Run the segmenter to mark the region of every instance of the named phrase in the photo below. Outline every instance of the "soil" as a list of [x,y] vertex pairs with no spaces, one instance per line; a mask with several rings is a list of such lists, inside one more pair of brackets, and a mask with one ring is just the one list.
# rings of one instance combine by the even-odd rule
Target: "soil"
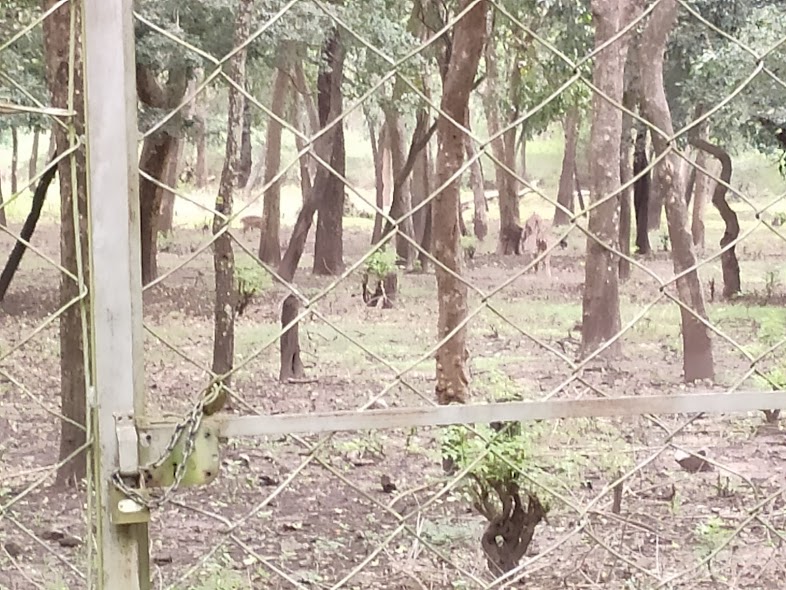
[[[483,588],[492,582],[479,541],[486,524],[441,468],[438,429],[403,430],[229,440],[221,446],[221,475],[207,487],[183,489],[172,503],[154,511],[150,532],[154,587],[195,588]],[[549,507],[548,522],[539,526],[525,558],[525,575],[512,588],[713,588],[782,589],[786,565],[784,548],[786,436],[759,413],[743,415],[666,416],[555,422],[538,426],[540,434],[521,467],[541,484],[527,484]],[[83,492],[79,488],[57,489],[48,467],[58,461],[58,384],[57,271],[29,251],[0,311],[0,589],[80,588],[95,551],[88,541]],[[367,308],[361,297],[361,268],[312,306],[319,313],[300,324],[300,338],[307,379],[288,384],[278,381],[280,308],[287,291],[270,285],[257,294],[238,320],[236,353],[239,364],[230,412],[267,414],[375,407],[426,405],[433,399],[433,345],[437,323],[434,273],[400,275],[398,295],[393,309]],[[551,257],[552,278],[531,272],[513,281],[490,301],[515,327],[485,309],[470,323],[471,387],[478,402],[503,392],[527,399],[666,394],[693,390],[724,391],[739,381],[751,364],[731,343],[715,336],[716,382],[689,387],[681,383],[681,355],[675,306],[663,299],[623,337],[623,358],[591,362],[578,381],[563,386],[579,344],[584,240],[576,231]],[[212,350],[212,263],[209,250],[144,294],[146,373],[149,413],[183,415],[207,382]],[[756,291],[732,303],[711,300],[706,279],[709,313],[738,308],[719,317],[722,331],[745,346],[762,342],[765,313],[774,313],[783,339],[783,293]],[[466,268],[471,283],[486,294],[515,275],[527,258],[493,255],[493,235]],[[158,259],[163,273],[178,267],[209,238],[200,231],[177,229]],[[660,294],[657,285],[642,271],[634,268],[633,276],[621,289],[625,322]],[[305,259],[295,279],[298,290],[313,297],[334,280],[310,275],[311,259]],[[687,451],[705,450],[713,469],[690,472],[679,463],[669,442]],[[370,229],[346,228],[345,261],[349,264],[365,253]],[[58,228],[43,223],[33,243],[55,261],[58,257]],[[671,272],[669,253],[659,252],[641,263],[666,278]],[[634,473],[625,479],[620,514],[612,513],[613,481],[619,471]],[[757,264],[781,265],[784,242],[757,252]],[[766,371],[783,356],[777,352],[761,363]],[[423,357],[422,361],[395,384],[396,375]],[[254,252],[253,235],[235,237]],[[10,251],[11,239],[1,235],[0,252]],[[703,278],[721,276],[717,261]]]

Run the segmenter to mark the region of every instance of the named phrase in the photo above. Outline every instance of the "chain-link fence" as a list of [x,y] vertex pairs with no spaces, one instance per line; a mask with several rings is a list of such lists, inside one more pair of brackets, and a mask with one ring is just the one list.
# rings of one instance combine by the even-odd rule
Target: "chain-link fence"
[[[509,3],[494,1],[336,4],[319,0],[215,3],[103,2],[49,3],[43,13],[21,3],[0,44],[3,61],[1,111],[26,146],[42,116],[55,129],[61,206],[53,188],[33,240],[21,228],[30,202],[23,182],[6,201],[2,244],[31,243],[2,305],[0,352],[2,452],[0,587],[151,587],[184,588],[779,588],[783,575],[784,487],[778,409],[784,406],[784,182],[766,148],[782,144],[783,18],[774,4],[678,2]],[[91,448],[95,430],[103,449],[85,474],[61,468]],[[64,402],[80,377],[94,422]],[[68,225],[82,227],[92,248],[69,241]],[[79,120],[83,70],[87,97],[86,134]],[[70,357],[62,344],[89,342]],[[464,379],[467,404],[439,404],[461,396]],[[48,68],[35,79],[35,54]],[[457,341],[467,350],[446,357]]]

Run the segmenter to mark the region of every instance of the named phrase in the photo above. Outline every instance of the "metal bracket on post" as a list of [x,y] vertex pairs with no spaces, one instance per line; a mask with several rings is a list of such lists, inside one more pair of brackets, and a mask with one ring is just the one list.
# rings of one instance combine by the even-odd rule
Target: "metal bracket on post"
[[[116,432],[118,449],[118,472],[121,477],[134,478],[139,481],[140,468],[139,463],[139,439],[136,427],[131,416],[120,415],[115,417]],[[111,523],[117,526],[148,523],[150,519],[150,509],[131,498],[126,497],[120,490],[113,486],[110,491],[111,513]],[[139,490],[140,494],[144,495],[144,490]]]

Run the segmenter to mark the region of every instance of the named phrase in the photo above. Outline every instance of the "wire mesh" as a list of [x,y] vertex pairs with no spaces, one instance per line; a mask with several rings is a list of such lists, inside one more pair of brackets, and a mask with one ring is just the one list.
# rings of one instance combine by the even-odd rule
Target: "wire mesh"
[[[570,53],[544,24],[545,14],[494,1],[465,3],[430,23],[425,2],[414,20],[423,26],[389,54],[383,32],[360,16],[385,9],[372,2],[343,7],[317,0],[255,3],[250,36],[219,54],[185,10],[175,15],[142,2],[135,14],[138,62],[153,74],[155,100],[141,94],[141,176],[172,209],[173,229],[158,236],[158,268],[145,287],[145,353],[149,414],[183,416],[220,377],[229,392],[229,413],[250,416],[306,413],[327,421],[329,411],[434,407],[434,356],[464,325],[468,327],[471,402],[584,400],[700,391],[724,394],[753,389],[783,390],[784,315],[778,278],[786,239],[781,225],[786,197],[782,182],[766,197],[722,176],[710,162],[700,165],[690,141],[704,123],[716,121],[758,83],[784,88],[778,68],[785,38],[738,39],[687,2],[677,2],[683,27],[700,27],[713,42],[723,38],[743,63],[717,101],[668,132],[651,123],[644,114],[601,91],[590,69],[607,48],[645,27],[670,1],[651,2],[601,45]],[[524,587],[629,588],[777,588],[782,577],[783,495],[779,433],[758,412],[715,415],[710,401],[706,414],[587,418],[526,422],[515,435],[496,424],[236,438],[222,446],[221,475],[207,487],[187,488],[155,512],[151,527],[154,582],[168,588],[503,588]],[[507,90],[491,87],[488,53],[468,122],[452,121],[474,148],[455,175],[412,190],[413,206],[397,213],[376,200],[368,168],[368,148],[354,144],[398,108],[431,121],[450,118],[440,104],[436,58],[458,22],[480,6],[494,16],[488,43],[545,74],[536,102],[511,113],[501,108],[496,130],[481,120]],[[503,153],[508,135],[562,107],[579,92],[613,106],[666,145],[608,195],[576,189],[587,202],[568,210],[538,171],[525,172]],[[626,199],[640,180],[666,169],[687,179],[692,170],[726,189],[741,226],[738,236],[715,248],[723,229],[707,207],[707,244],[696,263],[674,270],[670,233],[661,233],[649,256],[632,255],[615,234],[611,242],[591,230],[592,217]],[[568,223],[543,230],[545,245],[522,256],[497,255],[494,230],[485,240],[463,239],[464,267],[458,275],[437,260],[420,238],[431,206],[449,184],[472,173],[477,162],[513,179],[513,190],[522,192],[518,223],[562,209]],[[308,194],[298,198],[306,174],[315,185],[319,169],[338,180],[352,209],[343,220],[343,265],[327,277],[309,273],[314,242],[310,237],[294,279],[277,264],[260,260],[261,238],[240,229],[270,215],[261,204],[271,192],[281,191],[282,216],[291,223],[309,205]],[[217,180],[195,188],[211,172],[155,169],[158,145],[226,136],[226,92],[243,95],[251,127],[267,127],[263,145],[276,140],[270,129],[280,125],[286,143],[282,162],[261,161],[235,194],[233,211],[217,210]],[[631,265],[631,277],[620,284],[622,316],[619,328],[593,353],[581,355],[582,310],[585,252],[597,245]],[[235,309],[235,362],[229,375],[217,374],[213,362],[215,296],[213,250],[228,235],[234,249],[237,287],[250,298]],[[322,38],[311,30],[338,30],[346,53],[344,103],[337,116],[320,124],[313,81]],[[392,310],[367,305],[361,293],[361,277],[380,256],[379,246],[410,250],[424,272],[398,272],[398,293]],[[715,378],[696,385],[682,384],[681,312],[712,332]],[[506,571],[489,562],[501,554],[502,497],[521,500],[526,516],[547,508],[529,544],[517,538]],[[429,266],[455,276],[468,290],[468,314],[446,333],[437,335],[437,290]],[[278,381],[280,336],[298,324],[306,376]],[[722,300],[721,257],[735,247],[751,290],[735,299]],[[697,270],[702,278],[709,314],[699,314],[685,301],[679,282]],[[248,63],[264,69],[263,84],[234,80],[229,65],[245,52]],[[342,126],[348,158],[344,170],[324,151]],[[276,75],[285,69],[291,105],[274,105]],[[281,326],[281,299],[292,293],[301,305],[293,320]],[[194,19],[226,33],[233,10]],[[183,71],[164,67],[145,53],[151,47],[177,57]],[[496,472],[516,481],[517,494],[500,493]],[[377,214],[384,234],[371,248],[367,241]],[[580,177],[592,175],[597,152],[585,157]],[[11,354],[31,344],[23,337],[3,345]],[[32,338],[53,327],[56,313],[41,328],[27,327]],[[604,353],[619,344],[625,355],[609,361]],[[401,30],[407,17],[388,7]],[[24,533],[11,511],[2,515]],[[461,196],[470,211],[474,202],[467,191]],[[473,485],[491,494],[472,497]],[[549,263],[548,277],[535,265]]]
[[[80,111],[81,77],[74,59],[78,51],[78,5],[64,1],[47,3],[42,12],[26,3],[7,3],[0,29],[0,113],[3,142],[0,242],[4,253],[3,290],[0,320],[0,469],[0,588],[49,588],[94,587],[93,495],[84,493],[92,487],[92,429],[85,417],[86,384],[90,378],[86,342],[88,306],[85,242],[73,239],[84,213],[84,183],[80,176],[80,158],[85,160]],[[47,188],[36,235],[27,234],[32,194]],[[18,272],[10,271],[11,259],[21,244],[26,248]],[[45,76],[46,66],[59,86],[51,92]],[[71,228],[61,243],[56,227]],[[43,39],[57,55],[47,59]],[[52,182],[52,167],[57,168],[58,180]],[[69,351],[60,360],[61,345]],[[47,137],[51,146],[46,154]]]

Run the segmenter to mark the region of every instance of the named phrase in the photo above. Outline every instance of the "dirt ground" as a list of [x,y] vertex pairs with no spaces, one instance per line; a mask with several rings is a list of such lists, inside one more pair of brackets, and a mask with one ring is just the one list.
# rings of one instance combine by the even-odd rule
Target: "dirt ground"
[[[333,435],[229,440],[223,445],[220,477],[206,488],[185,490],[152,517],[151,542],[155,586],[188,589],[265,588],[482,588],[493,582],[478,542],[486,524],[441,468],[438,429],[409,429]],[[548,522],[540,525],[524,560],[526,575],[510,587],[535,589],[782,588],[786,569],[784,500],[786,439],[777,424],[766,424],[762,413],[728,416],[676,416],[561,421],[542,425],[523,467],[530,490],[549,502]],[[96,554],[88,539],[83,496],[77,489],[57,490],[43,468],[56,462],[58,447],[58,327],[50,315],[57,310],[57,271],[30,252],[0,313],[0,588],[84,588],[81,577]],[[300,331],[308,382],[282,385],[277,381],[279,312],[285,291],[271,285],[258,295],[237,322],[234,414],[308,412],[360,408],[388,389],[376,406],[426,405],[433,397],[433,357],[437,315],[434,274],[401,274],[398,303],[391,311],[363,306],[357,272],[322,297]],[[578,380],[565,384],[580,338],[584,238],[576,231],[552,258],[552,278],[530,272],[510,283],[471,322],[469,336],[473,395],[478,401],[510,396],[524,399],[635,396],[682,392],[678,307],[662,298],[622,336],[624,356],[615,362],[592,362]],[[145,293],[146,382],[151,414],[183,414],[207,382],[212,350],[212,263],[209,250]],[[702,270],[712,324],[755,356],[783,339],[786,322],[784,287],[768,273],[781,273],[786,245],[760,228],[739,249],[745,295],[732,303],[711,296],[710,283],[720,292],[720,269],[717,260]],[[527,259],[493,254],[493,234],[468,264],[467,277],[485,294],[516,274]],[[695,386],[702,391],[723,391],[741,382],[743,391],[762,387],[762,382],[743,378],[750,363],[731,341],[715,335],[716,382]],[[622,288],[623,324],[632,320],[660,295],[657,283],[636,268]],[[160,264],[164,272],[174,269],[210,237],[197,230],[179,229],[161,247]],[[352,263],[368,250],[368,220],[352,220],[345,231],[345,262]],[[678,464],[672,444],[691,451],[705,450],[713,466],[692,474]],[[334,280],[311,276],[307,255],[296,278],[297,288],[313,297]],[[653,232],[654,257],[640,262],[664,278],[670,276],[672,263]],[[34,244],[57,260],[57,227],[44,224]],[[611,484],[617,474],[633,471],[625,480],[621,513],[613,514]],[[784,364],[782,347],[756,365],[767,373]],[[387,475],[397,488],[386,494],[380,482]],[[254,252],[254,238],[237,233],[238,239]],[[6,358],[6,352],[39,329],[35,336]],[[10,251],[11,239],[1,235],[0,252]],[[483,296],[473,293],[471,310]]]

